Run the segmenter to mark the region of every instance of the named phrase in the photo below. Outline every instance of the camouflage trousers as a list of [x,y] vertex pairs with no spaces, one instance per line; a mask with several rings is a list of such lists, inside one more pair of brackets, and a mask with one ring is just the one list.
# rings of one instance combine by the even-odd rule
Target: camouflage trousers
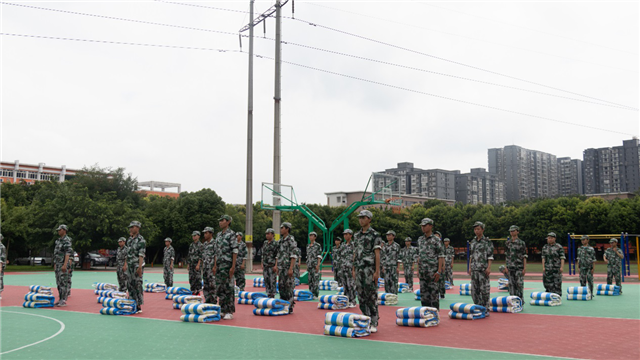
[[490,278],[486,275],[485,271],[475,271],[471,271],[471,291],[472,297],[474,304],[483,306],[489,308],[491,307],[490,302]]
[[620,287],[620,291],[622,292],[621,271],[621,267],[612,267],[608,266],[607,269],[607,284],[611,285],[615,279],[615,284]]
[[190,289],[193,294],[198,293],[202,288],[202,273],[201,269],[200,269],[196,271],[196,269],[197,263],[195,264],[189,264],[188,267],[189,279]]
[[445,274],[441,274],[438,283],[438,288],[439,294],[441,298],[444,298],[446,293],[445,282]]
[[594,286],[593,283],[593,278],[592,267],[580,267],[580,271],[579,275],[580,285],[582,286],[586,286],[588,285],[590,293],[593,295],[595,295],[593,291]]
[[6,266],[4,262],[0,270],[0,292],[1,294],[4,288],[4,283],[3,281],[5,268]]
[[375,270],[372,266],[361,268],[356,268],[356,288],[360,309],[363,315],[369,316],[371,319],[371,326],[378,327],[379,316],[377,300],[378,296],[377,292],[378,288],[378,279],[373,280],[373,277]]
[[163,270],[163,274],[164,282],[167,287],[173,287],[173,277],[174,273],[173,269],[171,269],[170,265],[164,265]]
[[[294,279],[298,279],[300,278],[300,267],[296,264],[295,266],[294,264],[294,268],[293,275]],[[295,280],[294,281],[294,286],[295,284]]]
[[294,276],[289,277],[288,274],[289,267],[279,267],[278,282],[280,299],[290,302],[290,309],[293,309],[295,304],[294,298],[295,278]]
[[344,295],[348,297],[350,304],[356,304],[356,291],[355,280],[353,276],[353,268],[343,268],[341,273],[345,274],[344,279],[343,277],[344,283]]
[[562,275],[558,269],[545,269],[543,275],[543,285],[546,292],[556,293],[562,297]]
[[68,296],[69,291],[68,286],[69,288],[69,276],[68,271],[62,272],[62,264],[55,264],[55,275],[57,287],[59,295],[59,300],[66,300]]
[[234,273],[235,285],[241,290],[239,291],[244,291],[246,284],[245,273],[245,269],[241,268],[241,266],[236,266],[236,268]]
[[309,290],[312,292],[313,296],[318,297],[319,295],[319,282],[321,278],[321,275],[316,269],[317,264],[311,263],[307,265],[308,276]]
[[405,281],[413,291],[413,279],[414,275],[413,264],[410,265],[412,266],[404,266],[404,277]]
[[144,268],[140,277],[137,273],[138,265],[136,262],[133,266],[127,266],[127,274],[128,280],[127,287],[129,294],[129,299],[132,299],[136,301],[138,307],[144,304],[143,291],[143,276]]
[[216,285],[215,290],[215,294],[218,296],[222,314],[231,314],[235,312],[235,294],[233,285],[234,281],[230,275],[230,267],[226,268],[218,268],[215,277]]
[[508,291],[511,296],[517,296],[524,300],[523,295],[523,273],[522,269],[518,269],[514,270],[509,269],[509,274]]
[[336,267],[334,267],[334,279],[337,283],[338,281],[338,286],[341,287],[344,285],[343,282],[343,276],[342,271],[340,268]]
[[269,298],[274,298],[277,291],[277,275],[273,268],[273,266],[263,265],[264,266],[263,270],[263,274],[264,282],[267,294]]
[[437,271],[437,268],[432,269],[422,269],[418,271],[419,279],[421,302],[422,306],[431,307],[439,309],[439,282],[434,281],[434,276]]
[[454,285],[453,278],[453,270],[450,265],[445,265],[444,276],[444,280],[449,282],[451,285],[452,286]]
[[74,264],[72,258],[69,262],[68,266],[67,264],[68,272],[68,292],[67,296],[71,296],[72,280],[73,272],[74,268]]
[[118,265],[117,270],[117,277],[119,288],[118,290],[122,292],[126,292],[128,288],[128,279],[127,272],[123,271],[122,266],[124,265]]
[[398,294],[398,271],[397,267],[386,267],[385,270],[385,275],[384,279],[385,287],[385,293]]
[[216,295],[216,276],[213,275],[212,268],[212,264],[204,264],[203,271],[203,289],[204,303],[215,304],[219,301]]

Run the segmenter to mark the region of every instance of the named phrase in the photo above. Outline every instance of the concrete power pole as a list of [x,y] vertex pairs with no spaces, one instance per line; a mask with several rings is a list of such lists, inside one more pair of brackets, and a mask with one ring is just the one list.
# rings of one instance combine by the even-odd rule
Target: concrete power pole
[[[273,184],[281,184],[281,128],[280,124],[281,106],[281,6],[281,0],[276,0],[276,26],[275,49],[275,78],[274,101],[274,151],[273,174]],[[280,211],[274,209],[273,214],[273,227],[276,232],[276,238],[279,238],[280,218]],[[275,198],[274,205],[280,205],[280,198]],[[279,193],[281,191],[280,187],[276,185],[275,191]]]
[[[252,165],[253,145],[253,75],[254,27],[252,23],[249,29],[249,51],[248,64],[249,68],[248,73],[248,92],[247,145],[247,168],[246,191],[246,210],[245,237],[248,247],[248,251],[249,255],[248,264],[246,264],[248,273],[252,273],[253,252],[253,199],[252,195],[253,177]],[[254,5],[254,0],[250,0],[250,19],[253,19]]]

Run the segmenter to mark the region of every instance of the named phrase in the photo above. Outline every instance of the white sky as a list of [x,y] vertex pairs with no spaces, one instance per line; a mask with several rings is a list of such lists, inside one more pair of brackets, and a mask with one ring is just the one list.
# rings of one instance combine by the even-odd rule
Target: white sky
[[[245,203],[247,95],[247,54],[30,38],[2,35],[1,160],[75,168],[97,164],[103,167],[124,167],[141,181],[154,180],[181,183],[184,191],[212,188],[228,203]],[[294,186],[299,202],[326,204],[325,192],[362,190],[371,172],[393,167],[399,162],[412,161],[416,167],[467,171],[476,167],[487,167],[487,149],[513,144],[558,155],[581,159],[584,148],[622,145],[622,141],[640,133],[638,111],[531,93],[336,55],[287,44],[283,46],[283,60],[421,92],[561,121],[557,122],[467,104],[365,82],[287,64],[282,64],[282,183]],[[295,1],[295,18],[391,44],[387,46],[290,19],[283,19],[283,40],[410,67],[566,97],[602,103],[582,95],[638,109],[639,8],[637,2],[499,2],[299,1]],[[238,36],[136,23],[2,4],[1,33],[220,49],[239,50]],[[94,1],[38,2],[12,1],[24,5],[235,33],[250,20],[248,14],[149,1]],[[255,59],[254,162],[254,201],[260,200],[260,182],[272,182],[274,61]],[[190,3],[248,12],[249,0],[237,1],[202,1]],[[262,39],[262,25],[256,29],[255,53],[273,57],[274,41]],[[256,2],[256,15],[271,6],[271,1]],[[267,37],[274,38],[275,20],[267,21]],[[524,79],[527,83],[471,67]],[[291,2],[282,13],[291,17]],[[248,51],[248,40],[243,38],[243,50]],[[453,61],[447,62],[418,52]]]

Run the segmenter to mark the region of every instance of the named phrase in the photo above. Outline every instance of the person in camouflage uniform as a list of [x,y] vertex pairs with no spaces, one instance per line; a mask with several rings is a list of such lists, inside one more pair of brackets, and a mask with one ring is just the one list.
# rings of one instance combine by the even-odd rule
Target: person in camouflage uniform
[[67,289],[68,287],[68,292],[67,297],[71,296],[72,280],[74,268],[74,253],[75,253],[72,246],[72,240],[70,237],[71,245],[71,254],[69,257],[68,266],[67,264],[68,272],[68,284]]
[[55,303],[55,306],[59,306],[61,307],[66,306],[66,302],[69,291],[68,288],[69,284],[68,271],[69,258],[73,256],[71,245],[71,238],[67,235],[68,227],[63,224],[56,229],[60,238],[57,239],[55,243],[54,254],[53,253],[54,258],[55,274],[59,297],[59,301]]
[[141,227],[141,223],[137,221],[132,221],[129,226],[130,237],[127,241],[127,257],[124,268],[127,273],[129,298],[135,300],[137,304],[137,312],[142,313],[141,306],[144,303],[143,282],[144,258],[146,253],[146,241],[139,233]]
[[475,237],[469,241],[469,253],[470,259],[468,272],[471,278],[472,297],[474,304],[483,306],[488,309],[491,307],[490,302],[490,274],[494,248],[490,239],[484,236],[485,224],[477,220],[473,226]]
[[341,252],[340,247],[342,243],[342,239],[340,237],[336,237],[334,241],[334,245],[331,256],[332,258],[332,263],[334,275],[334,279],[338,284],[341,288],[343,286],[342,275],[340,253]]
[[439,309],[439,282],[444,270],[444,250],[440,241],[437,236],[432,233],[434,224],[433,220],[429,218],[423,218],[420,224],[423,235],[418,238],[418,274],[420,286],[421,306],[431,307]]
[[385,278],[384,276],[385,288],[385,293],[398,294],[398,278],[399,270],[398,265],[401,260],[399,259],[400,247],[395,241],[396,234],[394,230],[390,230],[386,233],[387,243],[382,250],[383,255],[382,256],[384,260],[382,263],[384,270]]
[[354,309],[356,302],[355,271],[353,264],[354,248],[352,240],[353,236],[353,231],[349,229],[344,230],[343,235],[345,242],[341,246],[340,256],[342,260],[341,263],[341,272],[343,275],[344,287],[344,295],[348,297],[349,301],[349,307]]
[[319,282],[321,278],[320,269],[320,264],[322,260],[322,249],[320,245],[316,242],[317,234],[316,232],[311,232],[309,235],[309,243],[306,250],[307,258],[306,260],[308,276],[309,290],[312,292],[314,299],[317,299],[319,295]]
[[294,295],[294,289],[295,285],[294,278],[294,268],[297,261],[297,256],[295,252],[297,245],[294,237],[290,235],[291,223],[287,222],[283,222],[280,228],[281,238],[279,242],[277,260],[277,266],[279,266],[278,280],[280,297],[283,300],[290,302],[289,313],[293,313],[293,309],[295,304]]
[[195,295],[199,295],[200,291],[202,288],[202,251],[203,245],[199,240],[201,235],[200,231],[193,231],[192,236],[193,242],[190,244],[188,254],[188,267],[190,290]]
[[172,238],[165,238],[165,247],[163,251],[163,272],[164,282],[167,287],[173,287],[174,264],[175,258],[175,249],[171,246],[172,242]]
[[263,243],[262,252],[263,277],[268,298],[274,298],[277,291],[277,263],[278,245],[274,239],[275,232],[273,228],[268,228],[265,233],[267,240]]
[[551,292],[562,296],[562,276],[565,259],[564,250],[561,245],[556,243],[556,233],[550,232],[547,236],[547,243],[543,248],[541,253],[543,269],[543,283],[546,292]]
[[128,250],[125,244],[127,240],[122,236],[118,241],[119,246],[117,250],[116,259],[116,269],[119,288],[118,290],[122,292],[126,292],[128,288],[128,281],[127,274],[123,268],[126,262],[127,252]]
[[202,232],[205,241],[202,246],[202,261],[203,267],[202,271],[203,277],[203,294],[205,303],[216,304],[218,301],[215,291],[215,281],[216,279],[213,270],[215,251],[215,242],[213,239],[213,235],[214,231],[212,227],[206,227]]
[[4,288],[3,278],[7,260],[7,255],[6,248],[2,242],[4,238],[2,234],[0,234],[0,300],[1,298],[1,294]]
[[408,236],[405,240],[405,247],[400,250],[399,261],[403,264],[403,268],[405,281],[409,286],[413,292],[413,280],[414,272],[413,265],[416,260],[417,256],[417,248],[411,246],[412,239]]
[[616,238],[610,239],[610,247],[605,251],[604,255],[604,259],[607,264],[607,284],[611,285],[615,279],[616,286],[620,286],[620,292],[622,295],[621,268],[621,260],[624,256],[621,250],[618,247],[617,249],[618,241]]
[[453,264],[455,256],[455,252],[454,248],[450,244],[450,239],[448,238],[443,239],[444,249],[443,247],[445,261],[443,274],[444,280],[449,282],[452,287],[454,285],[453,278]]
[[523,299],[523,295],[524,283],[523,278],[526,273],[527,255],[527,249],[526,244],[523,240],[519,238],[519,226],[513,225],[509,228],[510,238],[506,241],[505,248],[506,267],[509,275],[508,277],[509,281],[508,286],[510,296],[517,296]]
[[577,255],[577,262],[579,270],[579,278],[581,286],[586,286],[588,285],[590,294],[592,295],[592,299],[594,298],[595,294],[593,290],[593,274],[595,270],[596,257],[594,248],[589,245],[589,240],[590,240],[588,235],[583,235],[581,238],[582,246],[578,248]]
[[235,308],[234,275],[237,261],[238,251],[238,243],[235,233],[229,227],[232,221],[231,215],[223,215],[219,220],[219,224],[221,231],[217,234],[215,242],[215,255],[214,260],[213,273],[216,277],[216,288],[215,292],[218,297],[222,315],[224,320],[232,320]]
[[238,254],[237,258],[235,274],[234,275],[235,279],[235,283],[241,291],[244,291],[246,283],[245,274],[245,267],[248,255],[248,252],[246,244],[243,240],[243,233],[239,231],[236,235],[238,246]]
[[354,239],[354,253],[353,257],[356,275],[356,289],[361,311],[365,315],[371,317],[370,326],[371,324],[370,332],[376,333],[379,319],[379,314],[377,301],[378,299],[377,291],[381,265],[380,258],[380,253],[383,243],[380,234],[370,226],[372,218],[372,213],[368,210],[363,210],[358,214],[358,218],[361,230],[356,233]]
[[[444,299],[445,297],[446,292],[445,281],[445,271],[443,267],[438,283],[439,298]],[[435,231],[434,234],[439,240],[442,246],[444,252],[444,242],[442,234],[438,231]]]
[[300,248],[296,245],[294,252],[297,258],[294,268],[294,287],[296,283],[296,279],[297,279],[299,283],[300,274],[301,258],[301,252]]

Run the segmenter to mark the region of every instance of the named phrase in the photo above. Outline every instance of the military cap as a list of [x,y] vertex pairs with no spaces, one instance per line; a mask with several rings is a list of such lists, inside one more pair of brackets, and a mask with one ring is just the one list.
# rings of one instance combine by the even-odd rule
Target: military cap
[[200,231],[193,231],[192,234],[192,236],[196,236],[196,235],[200,236],[201,235]]
[[338,237],[337,238],[336,236],[335,241],[342,241],[342,238]]
[[236,236],[243,236],[243,233],[241,232],[236,232]]
[[275,232],[273,228],[269,228],[265,231],[265,235],[266,233],[270,233],[275,234]]
[[228,215],[224,214],[226,215],[222,215],[218,220],[218,221],[225,220],[232,221],[232,217]]
[[129,228],[133,227],[134,226],[138,226],[136,227],[141,228],[141,223],[138,221],[133,221],[129,224]]
[[589,239],[589,236],[587,235],[582,235],[581,238],[581,240],[585,239]]
[[395,238],[396,234],[394,230],[388,230],[386,234],[384,235],[393,235]]
[[503,272],[501,271],[505,270],[505,266],[504,265],[500,265],[499,267],[499,271]]
[[613,242],[618,243],[618,239],[614,238],[611,238],[609,242],[610,243],[615,243]]
[[485,229],[485,224],[483,222],[477,221],[473,224],[473,228],[478,227],[476,226],[480,226],[483,229]]
[[410,242],[413,240],[409,237],[407,237],[406,239],[405,237],[405,242]]
[[56,229],[56,231],[63,230],[68,231],[68,229],[67,225],[63,224],[59,225]]
[[551,237],[555,238],[557,237],[555,233],[553,232],[549,232],[547,235],[547,237]]
[[167,241],[171,243],[172,243],[172,239],[168,237],[163,240],[166,242],[167,242]]
[[281,224],[281,228],[284,227],[288,229],[291,229],[292,227],[291,223],[289,222],[285,222]]
[[421,221],[420,225],[422,226],[430,224],[433,225],[434,223],[432,219],[428,218],[423,218]]
[[450,242],[450,239],[449,238],[445,238],[444,237],[443,242]]
[[120,237],[118,240],[118,242],[124,242],[127,240],[123,237]]
[[349,234],[353,235],[353,231],[350,229],[345,229],[343,232],[343,234]]
[[513,226],[510,226],[509,231],[519,231],[519,227],[515,225],[511,225]]
[[309,236],[313,235],[317,237],[317,233],[314,231],[313,231],[309,233]]
[[203,232],[209,232],[213,234],[214,233],[214,229],[211,227],[205,227],[205,229],[201,232],[205,233]]
[[360,211],[357,217],[367,217],[371,219],[372,219],[372,215],[371,211],[367,210],[363,210],[361,211]]
[[435,231],[435,234],[440,235],[438,236],[442,238],[442,236],[441,232],[437,231]]

